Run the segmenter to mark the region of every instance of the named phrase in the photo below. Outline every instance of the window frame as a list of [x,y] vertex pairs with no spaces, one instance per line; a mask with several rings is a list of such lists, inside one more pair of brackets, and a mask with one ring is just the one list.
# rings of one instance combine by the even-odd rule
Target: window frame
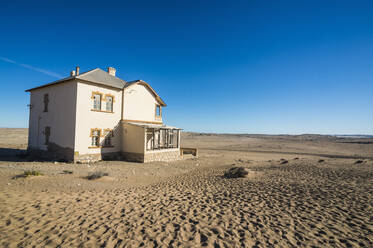
[[[106,94],[105,97],[105,103],[106,101],[105,108],[106,112],[113,112],[114,104],[114,96],[109,94]],[[111,110],[108,110],[108,103],[110,102],[111,104]],[[110,101],[107,100],[110,99],[111,99],[111,103]]]
[[111,129],[104,129],[103,133],[104,141],[103,147],[113,147],[112,143],[112,139],[114,136],[113,130]]
[[[162,116],[162,110],[161,105],[157,104],[155,106],[155,117],[157,118],[161,118]],[[159,115],[158,113],[159,111]]]
[[[91,144],[90,148],[95,148],[100,147],[100,143],[101,139],[100,139],[102,135],[102,130],[98,128],[94,128],[90,130]],[[94,131],[95,133],[97,130],[98,134],[96,135],[94,135]],[[95,143],[94,142],[94,139],[97,138],[97,141],[95,141]],[[96,143],[97,142],[97,144],[94,144]]]
[[[101,111],[103,98],[103,94],[97,91],[96,91],[92,92],[91,100],[92,99],[93,99],[93,103],[92,110],[97,111]],[[97,108],[95,108],[96,99],[95,98],[96,95],[100,96],[99,107]]]

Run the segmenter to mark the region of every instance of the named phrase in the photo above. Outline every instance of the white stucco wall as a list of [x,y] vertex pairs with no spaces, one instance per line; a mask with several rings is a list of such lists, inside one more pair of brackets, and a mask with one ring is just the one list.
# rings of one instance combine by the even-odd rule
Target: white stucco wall
[[[75,152],[79,152],[80,155],[85,154],[107,153],[120,151],[121,145],[121,136],[119,123],[121,118],[122,90],[117,89],[79,82],[77,83],[77,111],[75,137]],[[93,128],[99,128],[102,132],[106,129],[114,129],[114,136],[112,139],[112,143],[113,147],[109,148],[91,148],[91,143],[90,130]],[[101,112],[92,111],[93,105],[92,92],[98,92],[102,93],[104,98],[106,93],[114,96],[113,113]],[[106,110],[105,106],[106,102],[102,100],[101,109]],[[101,137],[100,141],[103,142],[105,138]]]
[[[76,95],[76,90],[77,84],[73,81],[68,82],[55,85],[34,90],[30,92],[30,105],[31,105],[29,121],[29,140],[28,144],[31,149],[47,150],[47,146],[45,144],[45,136],[44,131],[46,126],[51,127],[49,142],[57,145],[63,148],[67,148],[74,149],[75,121]],[[48,112],[44,112],[44,94],[49,94]]]
[[153,121],[151,122],[157,121],[161,121],[161,119],[156,119],[155,114],[157,101],[148,88],[140,84],[136,84],[124,89],[124,97],[123,104],[124,108],[123,110],[124,112],[123,119],[128,120],[132,120]]

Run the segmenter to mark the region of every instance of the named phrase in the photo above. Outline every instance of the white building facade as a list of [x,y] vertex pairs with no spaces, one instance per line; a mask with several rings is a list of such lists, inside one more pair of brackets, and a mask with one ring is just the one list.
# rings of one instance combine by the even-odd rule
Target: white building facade
[[164,125],[162,117],[162,110],[166,105],[150,85],[141,80],[127,82],[117,77],[115,69],[109,67],[107,72],[98,68],[79,75],[79,68],[75,71],[71,72],[71,76],[51,83],[27,90],[30,94],[30,107],[29,130],[28,151],[32,154],[51,159],[78,162],[88,162],[106,159],[121,159],[140,162],[180,160],[180,135],[181,129]]

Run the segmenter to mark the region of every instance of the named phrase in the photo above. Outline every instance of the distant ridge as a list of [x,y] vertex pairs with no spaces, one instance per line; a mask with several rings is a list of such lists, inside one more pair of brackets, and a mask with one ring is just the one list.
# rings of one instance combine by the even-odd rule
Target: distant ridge
[[355,134],[357,135],[332,135],[339,138],[373,138],[373,135],[361,135]]

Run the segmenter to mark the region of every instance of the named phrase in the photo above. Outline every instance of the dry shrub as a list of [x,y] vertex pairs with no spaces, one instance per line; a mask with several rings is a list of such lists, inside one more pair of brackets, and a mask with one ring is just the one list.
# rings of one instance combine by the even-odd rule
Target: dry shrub
[[232,168],[231,168],[224,173],[224,177],[229,178],[243,178],[247,176],[249,172],[248,169],[247,169],[243,167],[234,167]]
[[108,176],[108,173],[103,172],[99,171],[98,172],[94,172],[89,174],[86,178],[86,179],[91,180],[99,179],[100,178],[104,176]]
[[12,178],[12,179],[25,178],[33,176],[40,176],[44,175],[39,171],[33,170],[27,170],[22,173],[24,174],[17,175]]
[[39,171],[33,170],[26,170],[25,172],[24,170],[24,175],[25,177],[34,176],[40,176],[44,175]]

